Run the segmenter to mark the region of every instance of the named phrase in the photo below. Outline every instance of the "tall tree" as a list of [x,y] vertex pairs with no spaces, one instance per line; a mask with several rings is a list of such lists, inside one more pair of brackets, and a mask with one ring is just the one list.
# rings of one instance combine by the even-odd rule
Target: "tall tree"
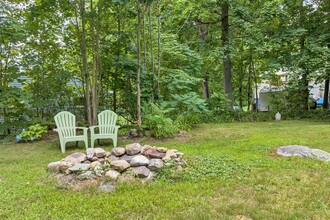
[[140,82],[141,76],[141,45],[140,41],[141,31],[141,13],[140,0],[137,0],[136,2],[137,16],[137,120],[139,128],[141,128],[142,123],[141,106],[141,80]]
[[229,4],[226,0],[222,3],[221,14],[221,21],[222,33],[221,37],[222,41],[222,45],[224,48],[223,68],[224,70],[224,89],[228,102],[228,106],[231,110],[233,107],[233,100],[232,79],[232,65],[230,55],[229,31],[230,26],[229,23]]

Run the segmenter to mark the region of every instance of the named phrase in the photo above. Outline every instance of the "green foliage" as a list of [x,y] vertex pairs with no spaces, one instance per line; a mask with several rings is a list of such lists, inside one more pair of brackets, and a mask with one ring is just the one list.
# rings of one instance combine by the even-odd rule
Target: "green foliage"
[[159,108],[156,104],[150,103],[149,103],[144,106],[143,111],[143,126],[148,129],[150,129],[150,132],[151,136],[158,138],[164,138],[173,137],[177,130],[177,129],[172,120],[169,118],[165,116],[165,112]]
[[33,113],[29,107],[29,102],[31,99],[31,94],[27,93],[16,88],[11,88],[9,87],[0,92],[0,118],[4,118],[4,122],[0,124],[0,131],[8,129],[20,128],[27,124],[31,117]]
[[201,155],[189,158],[189,162],[187,166],[184,166],[183,170],[181,171],[176,170],[176,163],[173,159],[167,163],[157,175],[157,179],[163,180],[176,181],[184,180],[193,181],[200,181],[200,180],[212,177],[223,178],[229,179],[230,178],[235,178],[238,172],[243,173],[251,171],[251,167],[243,164],[238,163],[234,161],[230,161],[227,157],[219,156]]
[[187,114],[181,114],[177,116],[176,117],[174,121],[175,121],[175,124],[179,129],[188,131],[190,130],[196,125],[200,123],[201,123],[205,122],[202,120],[203,116],[199,114],[189,113]]
[[40,139],[45,132],[47,132],[47,127],[39,125],[40,124],[37,124],[29,126],[27,130],[22,131],[16,138],[17,138],[17,141],[22,141],[26,142],[27,141],[31,141]]

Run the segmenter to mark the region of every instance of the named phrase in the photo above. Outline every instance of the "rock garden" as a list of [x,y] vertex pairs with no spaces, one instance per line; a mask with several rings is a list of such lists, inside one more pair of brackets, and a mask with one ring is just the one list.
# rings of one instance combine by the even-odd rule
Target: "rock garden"
[[161,171],[164,166],[170,166],[174,169],[181,170],[186,163],[183,158],[184,154],[174,149],[169,149],[147,145],[142,146],[138,143],[134,143],[126,146],[127,147],[114,147],[110,153],[101,148],[88,148],[86,153],[78,152],[72,154],[59,161],[53,162],[48,164],[48,169],[56,178],[60,184],[64,184],[68,186],[87,185],[100,183],[100,190],[105,191],[112,191],[118,182],[124,181],[141,180],[142,182],[151,180]]

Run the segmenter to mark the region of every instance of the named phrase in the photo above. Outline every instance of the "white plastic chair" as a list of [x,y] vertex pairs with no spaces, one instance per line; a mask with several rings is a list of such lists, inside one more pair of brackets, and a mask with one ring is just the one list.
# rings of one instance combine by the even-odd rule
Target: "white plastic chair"
[[[91,146],[93,149],[95,140],[104,139],[112,139],[114,147],[118,146],[117,145],[117,136],[118,130],[120,126],[116,126],[117,117],[116,113],[110,110],[105,110],[98,114],[98,125],[90,127],[91,135]],[[98,130],[98,133],[96,133],[96,130]]]

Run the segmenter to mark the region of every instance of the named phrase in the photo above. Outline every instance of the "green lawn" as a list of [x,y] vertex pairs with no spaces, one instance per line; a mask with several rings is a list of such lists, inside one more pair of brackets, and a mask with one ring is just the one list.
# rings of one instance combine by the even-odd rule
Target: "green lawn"
[[[330,219],[330,163],[317,160],[294,157],[286,158],[275,156],[274,151],[278,146],[294,144],[304,145],[330,152],[330,124],[299,121],[280,121],[282,122],[207,124],[199,125],[196,129],[187,133],[188,137],[179,137],[172,140],[162,141],[147,139],[142,140],[142,144],[147,144],[170,148],[175,148],[184,153],[188,164],[196,160],[197,155],[201,155],[205,158],[225,158],[217,169],[206,166],[215,164],[206,160],[198,165],[203,169],[208,169],[216,174],[205,178],[196,174],[198,178],[157,181],[147,184],[123,184],[118,186],[115,192],[109,193],[101,193],[92,188],[88,190],[74,191],[59,188],[49,177],[46,168],[48,163],[59,160],[71,153],[84,150],[83,146],[76,148],[72,145],[67,151],[65,155],[59,150],[57,138],[35,143],[21,144],[0,144],[0,219],[186,219],[242,219],[246,218],[257,219]],[[131,142],[127,141],[119,141],[120,146]],[[111,146],[101,146],[110,152]],[[193,177],[193,169],[188,176]]]

